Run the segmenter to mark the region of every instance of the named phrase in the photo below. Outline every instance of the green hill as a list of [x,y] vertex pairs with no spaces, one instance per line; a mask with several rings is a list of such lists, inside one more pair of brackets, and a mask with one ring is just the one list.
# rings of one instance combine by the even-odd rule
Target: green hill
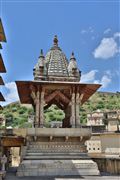
[[[102,111],[111,110],[116,110],[120,109],[120,93],[99,92],[98,92],[97,91],[80,109],[80,120],[82,124],[85,124],[86,122],[87,113],[95,111],[99,109]],[[4,107],[3,110],[0,110],[0,116],[2,116],[6,118],[7,120],[7,126],[18,127],[20,128],[25,127],[32,127],[31,122],[28,122],[28,117],[33,116],[34,114],[33,108],[29,105],[24,105],[19,103],[21,102],[14,102],[16,103],[12,103]],[[64,112],[57,107],[56,105],[52,105],[49,109],[45,110],[44,114],[45,118],[45,126],[48,127],[50,126],[50,122],[53,121],[62,121],[63,118],[64,120]]]

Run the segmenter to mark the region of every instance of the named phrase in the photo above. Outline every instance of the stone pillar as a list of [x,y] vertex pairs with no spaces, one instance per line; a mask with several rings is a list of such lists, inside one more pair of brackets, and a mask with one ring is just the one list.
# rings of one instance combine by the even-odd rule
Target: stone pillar
[[80,93],[82,94],[79,94],[79,127],[81,125],[80,118],[80,108],[82,104],[82,100],[84,95],[84,93]]
[[69,128],[70,126],[70,115],[71,107],[71,103],[69,103],[65,109],[64,111],[65,115],[65,117],[63,121],[62,127],[65,128]]
[[38,126],[43,127],[44,123],[44,89],[42,89],[40,97],[40,125]]
[[32,85],[30,87],[31,95],[34,105],[33,105],[35,112],[34,126],[34,127],[38,127],[39,125],[39,113],[40,109],[39,106],[40,106],[39,103],[39,98],[40,100],[39,96],[40,98],[39,86],[36,91],[36,87]]
[[35,107],[36,105],[35,110],[35,127],[39,127],[39,123],[40,111],[40,103],[39,98],[40,100],[40,93],[38,89],[36,96],[36,102]]
[[77,87],[76,97],[75,100],[76,100],[75,107],[75,112],[76,116],[75,114],[76,119],[74,120],[76,120],[75,125],[76,127],[80,127],[80,117],[79,113],[80,109],[80,97],[79,99],[80,96],[79,91],[79,87]]
[[71,114],[70,123],[72,127],[75,127],[75,88],[73,88],[71,100]]

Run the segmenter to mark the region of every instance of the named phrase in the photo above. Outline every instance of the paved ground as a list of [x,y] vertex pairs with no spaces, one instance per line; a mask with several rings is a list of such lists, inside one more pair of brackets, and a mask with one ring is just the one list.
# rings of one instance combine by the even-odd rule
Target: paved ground
[[70,177],[17,177],[16,178],[15,173],[8,173],[6,177],[6,180],[79,180],[83,179],[88,180],[120,180],[120,177],[118,176],[103,176],[105,175],[97,176],[84,176]]

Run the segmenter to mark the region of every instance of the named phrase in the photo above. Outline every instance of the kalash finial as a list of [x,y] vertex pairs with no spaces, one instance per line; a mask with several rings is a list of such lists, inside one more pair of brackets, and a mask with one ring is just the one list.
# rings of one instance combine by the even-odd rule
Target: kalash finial
[[74,52],[72,50],[72,56],[74,56]]
[[58,39],[56,34],[54,37],[53,43],[54,41],[54,46],[58,46]]
[[43,49],[41,49],[40,52],[40,56],[38,57],[44,57],[43,53]]
[[72,59],[76,60],[74,56],[74,52],[72,50],[72,53],[70,59]]

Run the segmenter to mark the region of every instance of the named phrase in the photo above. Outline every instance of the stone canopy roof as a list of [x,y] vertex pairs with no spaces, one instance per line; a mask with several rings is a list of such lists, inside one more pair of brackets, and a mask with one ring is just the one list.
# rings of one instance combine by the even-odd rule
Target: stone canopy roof
[[49,51],[47,53],[45,57],[44,57],[42,49],[38,60],[38,61],[35,67],[34,68],[33,72],[34,76],[34,80],[47,80],[54,81],[52,80],[61,81],[80,81],[80,78],[81,74],[78,68],[77,67],[77,63],[73,52],[69,62],[65,55],[62,51],[60,47],[58,45],[58,41],[57,36],[55,36],[53,41],[53,45]]

